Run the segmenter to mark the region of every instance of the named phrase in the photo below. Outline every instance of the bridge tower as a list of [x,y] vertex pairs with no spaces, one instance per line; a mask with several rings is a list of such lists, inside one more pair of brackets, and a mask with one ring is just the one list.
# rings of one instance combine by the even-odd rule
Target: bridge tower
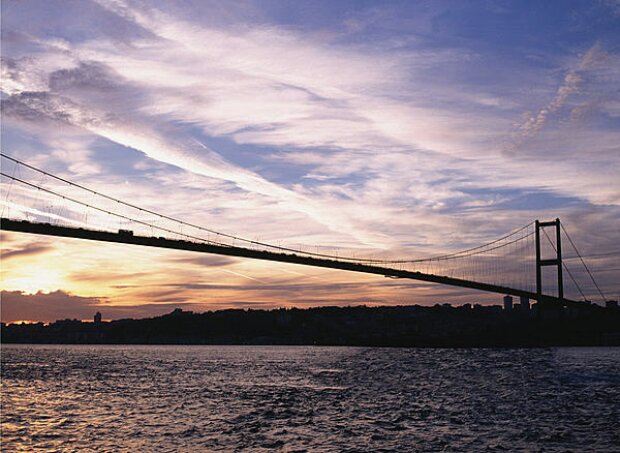
[[[557,279],[558,297],[561,301],[564,297],[563,290],[562,259],[561,240],[561,228],[560,219],[556,217],[555,221],[541,222],[538,220],[535,221],[536,258],[536,292],[539,303],[544,297],[542,293],[542,268],[548,266],[557,266]],[[541,230],[546,227],[555,227],[556,233],[555,250],[556,254],[555,258],[549,259],[541,259],[541,249],[540,236]]]

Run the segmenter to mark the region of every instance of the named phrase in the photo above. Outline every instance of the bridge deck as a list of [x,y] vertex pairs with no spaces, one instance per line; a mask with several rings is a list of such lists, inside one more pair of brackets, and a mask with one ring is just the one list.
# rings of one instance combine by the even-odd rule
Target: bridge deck
[[[303,256],[295,254],[283,253],[229,246],[153,237],[135,235],[53,225],[46,223],[41,223],[26,221],[19,221],[4,218],[0,220],[0,229],[10,231],[60,237],[74,238],[108,242],[129,244],[232,256],[288,263],[381,275],[389,277],[404,278],[509,295],[537,300],[541,298],[535,293],[517,289],[449,277],[357,263]],[[543,296],[545,302],[560,302],[564,304],[582,304],[579,302],[565,299],[561,301],[557,298],[550,296]]]

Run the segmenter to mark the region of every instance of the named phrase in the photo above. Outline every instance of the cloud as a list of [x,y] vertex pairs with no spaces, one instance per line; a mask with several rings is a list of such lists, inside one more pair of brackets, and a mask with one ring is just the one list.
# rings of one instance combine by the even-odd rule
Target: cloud
[[167,260],[174,263],[183,264],[188,264],[195,265],[201,267],[220,267],[230,265],[236,263],[238,260],[234,258],[223,256],[214,255],[198,256],[199,257],[189,255],[170,258]]
[[60,69],[53,72],[49,75],[49,90],[57,92],[72,90],[105,91],[112,90],[119,87],[115,82],[119,76],[115,74],[106,66],[96,62],[79,62],[78,67],[67,69]]
[[554,98],[544,107],[543,107],[535,114],[528,114],[525,121],[517,125],[516,143],[511,144],[507,149],[509,153],[522,145],[524,140],[537,134],[544,128],[550,116],[558,113],[565,105],[571,95],[578,93],[583,82],[586,72],[607,59],[608,54],[604,51],[600,42],[595,42],[582,57],[578,65],[578,68],[569,70],[564,77],[563,84],[558,88]]
[[79,271],[68,276],[73,282],[87,282],[93,284],[102,283],[104,282],[110,284],[119,281],[123,281],[134,280],[143,277],[149,276],[150,272],[123,272],[101,271],[97,272]]
[[1,254],[2,260],[6,260],[13,259],[20,257],[25,257],[42,254],[54,249],[50,244],[46,243],[33,242],[26,245],[19,249],[2,249]]
[[549,115],[557,112],[563,107],[570,95],[577,92],[582,81],[582,77],[575,71],[571,71],[564,77],[564,84],[559,88],[556,96],[548,105],[540,110],[537,115],[529,117],[525,122],[518,126],[518,128],[522,133],[522,137],[529,137],[540,131],[544,126]]
[[346,218],[335,212],[326,217],[323,204],[296,192],[277,185],[252,172],[230,164],[208,147],[193,140],[184,139],[172,142],[150,127],[112,113],[107,113],[89,108],[66,97],[47,92],[22,91],[2,101],[5,115],[23,120],[37,121],[41,118],[53,120],[82,128],[102,137],[120,144],[143,152],[152,158],[209,177],[230,181],[245,190],[274,198],[292,210],[299,211],[336,231],[345,231],[365,242],[376,243],[379,239],[372,234],[360,230]]
[[[107,114],[108,127],[92,129],[94,133],[143,151],[153,158],[197,172],[231,181],[244,189],[271,197],[337,231],[347,231],[363,242],[384,248],[388,238],[376,235],[337,210],[328,216],[323,212],[335,199],[295,188],[291,190],[227,162],[219,153],[186,140],[171,143],[146,126],[146,121],[161,124],[181,121],[199,126],[209,135],[230,137],[238,143],[280,147],[329,148],[320,154],[323,161],[364,159],[371,152],[387,157],[400,154],[405,162],[416,158],[421,148],[435,152],[434,160],[445,167],[447,154],[459,158],[488,158],[494,128],[501,130],[509,124],[507,113],[471,111],[444,108],[440,91],[431,86],[411,92],[410,74],[437,63],[436,55],[426,51],[391,54],[309,40],[304,35],[274,26],[238,25],[229,29],[205,26],[176,17],[158,10],[124,2],[101,2],[102,6],[125,22],[151,32],[120,55],[117,48],[104,41],[82,43],[68,46],[74,69],[59,69],[50,77],[54,80],[66,78],[72,82],[59,87],[85,84],[92,87],[92,79],[116,87],[105,94],[115,100],[122,94],[123,114],[131,114],[132,119]],[[566,75],[566,81],[549,105],[522,125],[531,132],[540,128],[550,113],[561,106],[579,83],[575,72]],[[492,170],[503,169],[515,183],[527,184],[520,168],[512,168],[511,162],[504,160],[488,166]],[[600,58],[601,50],[595,46],[582,59],[582,69],[590,68]],[[366,179],[380,170],[366,166],[365,173],[349,173],[344,176],[359,175]],[[486,99],[482,93],[463,92],[463,99]],[[84,98],[72,93],[80,99],[106,106],[105,100]],[[442,192],[432,190],[427,193],[442,202]],[[470,166],[469,171],[475,179],[489,171],[477,172]],[[555,184],[552,189],[568,191],[573,187]],[[462,58],[458,52],[451,52],[452,61]],[[90,112],[86,117],[100,117],[103,113]],[[450,92],[452,105],[457,94]],[[169,65],[171,58],[181,63]],[[427,168],[428,179],[435,177]],[[395,101],[397,91],[403,100]],[[130,96],[131,90],[142,94]],[[142,115],[143,122],[134,121]]]
[[14,233],[10,233],[6,231],[1,231],[0,229],[0,243],[5,243],[10,242],[12,241],[14,237]]
[[130,306],[110,305],[105,298],[77,296],[60,290],[55,292],[29,294],[19,291],[0,291],[0,298],[2,305],[2,322],[8,323],[20,321],[52,322],[61,319],[70,319],[91,320],[97,311],[101,312],[104,319],[140,318],[158,316],[171,312],[174,308],[188,308],[192,305],[180,302],[149,304],[135,304]]
[[81,297],[69,294],[63,291],[57,291],[46,294],[45,293],[27,294],[20,291],[2,291],[0,294],[2,302],[2,321],[7,323],[19,320],[32,320],[49,322],[58,319],[70,318],[87,319],[92,317],[102,303],[101,299],[93,297]]

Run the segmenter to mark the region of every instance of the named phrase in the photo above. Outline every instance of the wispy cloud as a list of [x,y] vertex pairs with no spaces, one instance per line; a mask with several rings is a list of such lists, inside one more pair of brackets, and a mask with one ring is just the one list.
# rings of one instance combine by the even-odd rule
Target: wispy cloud
[[509,145],[507,151],[513,151],[523,144],[524,139],[531,137],[541,131],[547,122],[550,115],[556,114],[564,107],[568,100],[569,96],[578,93],[584,77],[584,72],[606,59],[608,53],[603,50],[600,42],[597,42],[584,54],[579,63],[578,68],[569,70],[564,77],[563,84],[559,87],[555,96],[546,106],[541,108],[536,114],[528,114],[525,120],[517,126],[516,142]]
[[40,254],[44,253],[52,249],[52,246],[47,243],[35,242],[26,245],[22,248],[18,249],[1,249],[0,255],[2,260],[7,260],[16,258],[20,257],[22,258]]

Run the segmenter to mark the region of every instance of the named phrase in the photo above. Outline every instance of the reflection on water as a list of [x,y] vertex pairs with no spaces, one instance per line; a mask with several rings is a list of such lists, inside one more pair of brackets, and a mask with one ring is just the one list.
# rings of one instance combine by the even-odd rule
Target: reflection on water
[[342,451],[617,451],[620,441],[620,348],[573,348],[515,350],[393,349],[371,348],[215,346],[46,346],[2,345],[2,451],[229,451],[233,450]]

